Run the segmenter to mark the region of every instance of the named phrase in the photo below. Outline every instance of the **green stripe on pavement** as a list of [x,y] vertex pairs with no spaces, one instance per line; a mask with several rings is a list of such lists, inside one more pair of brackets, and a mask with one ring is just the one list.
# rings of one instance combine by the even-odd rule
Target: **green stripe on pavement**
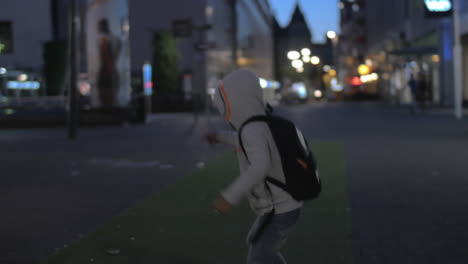
[[[217,192],[239,174],[234,155],[230,154],[217,161],[211,163],[175,184],[153,196],[121,215],[116,217],[96,232],[51,256],[44,264],[106,263],[113,264],[125,263],[192,264],[209,264],[213,263],[234,264],[244,263],[246,253],[245,236],[255,218],[245,202],[228,216],[215,215],[211,206]],[[299,223],[293,231],[283,252],[289,263],[351,263],[350,222],[350,214],[348,208],[344,155],[341,144],[330,142],[317,142],[312,145],[319,161],[324,188],[324,192],[318,200],[307,203]],[[110,255],[106,252],[112,249],[120,251],[115,255]]]

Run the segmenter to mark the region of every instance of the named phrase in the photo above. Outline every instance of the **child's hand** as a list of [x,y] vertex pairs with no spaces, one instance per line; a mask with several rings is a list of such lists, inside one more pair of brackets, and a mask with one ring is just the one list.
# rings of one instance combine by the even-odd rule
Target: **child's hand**
[[215,144],[219,143],[219,140],[217,138],[216,133],[207,133],[206,135],[205,133],[205,138],[209,144]]
[[229,213],[232,209],[232,205],[221,196],[214,201],[214,206],[217,212],[222,213],[220,214],[225,214]]

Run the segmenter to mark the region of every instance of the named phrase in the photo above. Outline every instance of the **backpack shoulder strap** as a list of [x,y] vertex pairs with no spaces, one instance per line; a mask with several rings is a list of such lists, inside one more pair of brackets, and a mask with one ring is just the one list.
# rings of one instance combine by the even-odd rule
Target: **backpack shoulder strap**
[[[262,115],[254,116],[250,118],[242,124],[238,132],[239,142],[241,149],[243,152],[248,162],[249,164],[250,162],[244,146],[243,144],[242,135],[242,131],[245,126],[250,123],[255,122],[266,122],[267,124],[272,121],[272,117],[270,114],[271,112],[266,115]],[[270,195],[271,203],[273,210],[268,214],[268,218],[271,218],[275,213],[275,211],[273,199],[273,194],[270,188],[267,183],[269,182],[269,177],[267,177],[264,182],[265,186],[268,191]],[[263,232],[264,227],[267,225],[269,220],[266,221],[260,228],[260,229],[259,233]]]
[[270,120],[270,116],[264,115],[257,115],[259,116],[254,116],[250,118],[243,123],[239,129],[238,134],[240,147],[244,154],[247,159],[248,162],[250,162],[246,153],[242,138],[242,132],[245,126],[253,122],[267,122],[267,124]]
[[270,183],[274,185],[279,188],[280,188],[284,191],[289,193],[289,191],[285,183],[282,182],[276,179],[271,177],[267,177],[266,180],[266,182]]

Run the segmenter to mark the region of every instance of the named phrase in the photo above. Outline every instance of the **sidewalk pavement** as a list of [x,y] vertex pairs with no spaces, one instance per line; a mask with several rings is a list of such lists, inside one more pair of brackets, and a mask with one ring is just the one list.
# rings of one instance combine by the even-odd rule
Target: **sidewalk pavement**
[[199,166],[217,157],[227,150],[223,146],[211,147],[203,143],[203,133],[213,125],[222,127],[222,122],[200,118],[198,124],[194,123],[192,116],[182,114],[176,118],[162,118],[147,125],[132,125],[119,127],[83,128],[78,131],[77,141],[71,141],[66,138],[66,130],[62,128],[20,129],[3,130],[0,134],[0,154],[1,166],[0,203],[2,214],[0,218],[0,263],[35,263],[84,235],[92,232],[118,214],[146,198],[187,175]]

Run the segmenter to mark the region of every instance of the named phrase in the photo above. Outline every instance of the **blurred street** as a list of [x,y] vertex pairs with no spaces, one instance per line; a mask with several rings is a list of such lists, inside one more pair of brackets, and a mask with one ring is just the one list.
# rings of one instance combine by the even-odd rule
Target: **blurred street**
[[468,192],[468,180],[466,176],[468,151],[468,125],[467,121],[457,122],[450,118],[450,113],[434,112],[414,118],[408,115],[407,109],[373,104],[344,105],[324,105],[312,108],[304,107],[288,109],[288,115],[305,126],[306,133],[309,137],[325,140],[337,140],[345,143],[347,169],[352,215],[354,259],[356,263],[364,264],[371,263],[467,263],[468,257],[464,243],[468,238],[468,230],[466,229],[468,201],[465,197]]
[[[0,136],[2,168],[2,183],[0,187],[0,206],[2,213],[0,220],[0,263],[36,263],[85,234],[93,231],[126,209],[136,205],[141,200],[182,178],[227,150],[223,146],[209,147],[202,142],[202,134],[209,129],[225,127],[218,116],[201,116],[196,125],[191,114],[160,114],[154,116],[147,126],[129,126],[118,128],[104,128],[82,129],[78,140],[74,142],[66,141],[64,129],[4,130]],[[468,237],[466,226],[468,201],[461,196],[468,192],[468,180],[464,172],[468,171],[468,122],[455,121],[449,113],[434,111],[411,117],[407,108],[371,103],[358,104],[326,104],[304,105],[278,109],[278,112],[294,120],[310,139],[317,141],[335,141],[343,143],[345,147],[353,231],[352,238],[355,263],[468,263],[464,242]],[[324,182],[326,188],[326,175],[322,175]]]

